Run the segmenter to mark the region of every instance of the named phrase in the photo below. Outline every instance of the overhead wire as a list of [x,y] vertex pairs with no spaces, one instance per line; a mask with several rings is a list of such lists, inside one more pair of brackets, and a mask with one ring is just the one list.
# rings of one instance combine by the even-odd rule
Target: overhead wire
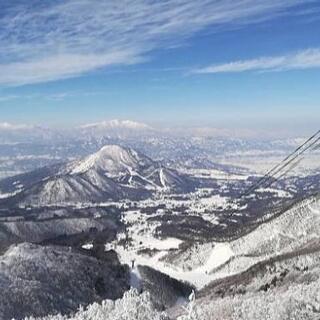
[[[313,151],[320,149],[320,130],[319,130],[310,137],[303,143],[281,161],[273,167],[248,189],[239,195],[237,199],[238,203],[245,197],[249,195],[256,190],[261,187],[267,188],[274,184],[275,182],[279,181],[284,177],[298,165],[303,159],[304,154],[309,150]],[[226,216],[226,218],[219,222],[223,222],[232,217],[238,210],[234,210]],[[242,204],[247,206],[247,202]]]

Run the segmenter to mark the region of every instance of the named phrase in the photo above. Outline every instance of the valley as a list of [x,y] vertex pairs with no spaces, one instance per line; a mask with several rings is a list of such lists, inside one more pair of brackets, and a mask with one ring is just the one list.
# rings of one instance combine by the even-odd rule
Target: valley
[[[191,156],[187,159],[181,157],[180,139],[174,142],[177,148],[164,158],[152,160],[150,148],[147,155],[132,148],[126,139],[121,138],[121,144],[106,144],[88,155],[66,157],[64,161],[43,167],[39,162],[34,170],[0,180],[0,248],[3,266],[8,266],[8,260],[22,259],[20,263],[25,269],[12,274],[6,269],[0,269],[0,282],[23,277],[33,279],[39,283],[38,290],[27,284],[34,301],[38,300],[38,292],[46,292],[51,302],[50,307],[38,308],[31,301],[17,310],[5,308],[8,301],[4,300],[0,303],[0,316],[22,318],[28,316],[43,316],[56,313],[69,314],[76,311],[76,305],[120,299],[128,289],[149,293],[151,305],[158,311],[166,310],[167,315],[173,319],[182,319],[191,293],[195,292],[197,306],[201,306],[211,299],[223,299],[256,289],[250,289],[260,273],[271,264],[296,264],[302,255],[308,257],[318,254],[319,199],[318,194],[320,180],[317,169],[307,171],[297,165],[284,176],[265,179],[260,170],[241,165],[241,161],[229,163],[216,156],[221,162],[204,161],[205,156]],[[81,291],[66,305],[56,300],[57,287],[42,288],[44,279],[40,273],[50,273],[54,271],[54,277],[69,277],[68,283],[81,283]],[[65,256],[66,261],[72,261],[85,267],[88,263],[80,259],[90,259],[101,268],[110,268],[115,274],[112,287],[97,268],[91,277],[86,271],[85,278],[79,278],[74,266],[70,265],[70,275],[64,273],[62,267],[49,257],[53,254]],[[255,288],[278,291],[278,282],[269,283],[267,278],[259,285],[254,283]],[[38,253],[49,261],[38,270]],[[25,294],[17,288],[16,299]],[[275,159],[263,155],[266,163]],[[227,154],[228,143],[222,151]],[[159,290],[162,294],[160,301],[157,297]],[[17,284],[8,285],[8,290]],[[10,306],[16,303],[13,297]],[[311,157],[317,157],[316,151]],[[30,278],[30,271],[35,274]]]

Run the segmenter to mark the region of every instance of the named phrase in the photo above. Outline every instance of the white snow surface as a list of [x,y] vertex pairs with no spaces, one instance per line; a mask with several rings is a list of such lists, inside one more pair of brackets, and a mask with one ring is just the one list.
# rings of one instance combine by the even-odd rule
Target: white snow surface
[[[190,282],[199,289],[216,279],[242,272],[257,262],[262,261],[276,254],[283,254],[297,250],[311,241],[320,238],[320,209],[319,199],[315,197],[304,201],[296,205],[291,209],[274,219],[261,225],[250,233],[236,240],[228,242],[214,242],[194,245],[185,249],[179,248],[182,242],[177,239],[160,239],[154,238],[153,233],[157,225],[152,225],[145,223],[145,217],[138,211],[130,211],[126,213],[125,222],[134,226],[129,229],[129,237],[133,239],[131,245],[126,248],[121,246],[115,247],[122,262],[130,264],[133,259],[136,264],[147,265],[169,275],[174,278]],[[144,249],[152,250],[151,256],[138,252]],[[175,252],[173,258],[171,252]]]
[[118,174],[122,172],[126,172],[132,170],[138,169],[140,166],[154,163],[149,158],[145,157],[141,157],[137,152],[130,148],[126,148],[116,145],[106,145],[96,153],[87,157],[83,160],[77,162],[70,167],[71,174],[77,174],[86,172],[90,169],[100,170],[112,174]]
[[141,130],[148,130],[152,129],[152,127],[144,123],[134,121],[130,120],[122,120],[114,119],[112,120],[108,120],[100,122],[92,123],[83,125],[79,128],[84,129],[122,129]]
[[[202,260],[207,262],[200,268],[196,267],[191,273],[181,272],[180,277],[184,279],[193,279],[194,273],[205,270],[210,273],[209,277],[201,275],[193,282],[197,287],[201,287],[205,282],[242,272],[257,262],[265,260],[277,254],[282,254],[291,252],[297,250],[307,244],[320,238],[320,203],[319,198],[308,199],[298,204],[283,214],[281,216],[261,225],[256,229],[250,233],[234,241],[221,243],[212,243],[213,249],[210,254],[206,249],[209,244],[199,245],[197,253],[190,255],[191,259],[198,260],[197,254],[202,256]],[[178,265],[183,269],[185,263],[177,255],[176,259],[171,261],[172,267]],[[189,253],[181,253],[186,256]],[[187,265],[191,265],[190,260]]]

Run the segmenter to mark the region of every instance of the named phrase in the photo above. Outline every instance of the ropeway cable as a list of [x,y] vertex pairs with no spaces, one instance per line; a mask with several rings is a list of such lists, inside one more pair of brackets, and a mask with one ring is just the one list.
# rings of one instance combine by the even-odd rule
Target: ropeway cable
[[[310,149],[313,151],[314,149],[317,150],[320,146],[318,143],[320,140],[320,130],[319,130],[309,138],[302,144],[298,147],[290,154],[286,157],[279,163],[272,168],[261,178],[252,186],[246,191],[240,195],[238,199],[242,200],[241,199],[257,189],[258,187],[262,186],[269,181],[268,187],[277,181],[278,181],[294,168],[301,162],[302,158],[299,159],[304,153]],[[234,215],[238,211],[234,210],[221,221],[222,223]],[[275,177],[282,171],[287,168],[279,177]]]

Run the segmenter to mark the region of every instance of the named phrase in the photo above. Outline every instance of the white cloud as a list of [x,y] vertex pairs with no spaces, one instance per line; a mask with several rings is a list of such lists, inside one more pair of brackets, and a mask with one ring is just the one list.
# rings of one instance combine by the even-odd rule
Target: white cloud
[[3,103],[9,102],[13,100],[24,100],[22,101],[38,99],[39,100],[46,100],[61,101],[69,98],[78,97],[89,97],[109,94],[105,91],[96,91],[88,90],[90,91],[85,91],[81,90],[83,91],[59,91],[51,93],[40,93],[35,92],[31,94],[7,95],[0,95],[0,104]]
[[67,78],[71,76],[75,76],[98,68],[103,66],[134,63],[138,61],[138,57],[129,53],[127,50],[123,52],[112,52],[102,55],[97,54],[83,55],[68,55],[70,54],[52,56],[40,59],[35,61],[25,62],[10,63],[1,66],[0,83],[15,84],[15,83],[22,84],[32,82],[34,83],[59,79]]
[[0,122],[0,130],[11,131],[20,130],[24,130],[33,129],[33,126],[28,125],[24,124],[14,124],[6,122]]
[[233,73],[249,71],[280,71],[293,70],[315,68],[320,68],[320,49],[308,49],[297,53],[280,56],[272,57],[264,57],[256,59],[235,61],[223,64],[213,65],[191,71],[193,73],[207,74],[214,73]]
[[112,1],[102,0],[85,0],[45,1],[30,0],[26,1],[4,1],[0,3],[0,23],[1,27],[0,36],[0,84],[20,84],[41,82],[76,76],[106,66],[137,63],[142,61],[147,53],[154,49],[177,46],[184,40],[196,32],[210,25],[215,25],[220,28],[269,19],[277,15],[286,13],[287,8],[315,0],[226,0],[222,1],[208,0],[173,0],[169,1],[127,0]]
[[0,102],[6,102],[17,99],[18,98],[20,97],[16,95],[6,95],[4,96],[0,96]]

